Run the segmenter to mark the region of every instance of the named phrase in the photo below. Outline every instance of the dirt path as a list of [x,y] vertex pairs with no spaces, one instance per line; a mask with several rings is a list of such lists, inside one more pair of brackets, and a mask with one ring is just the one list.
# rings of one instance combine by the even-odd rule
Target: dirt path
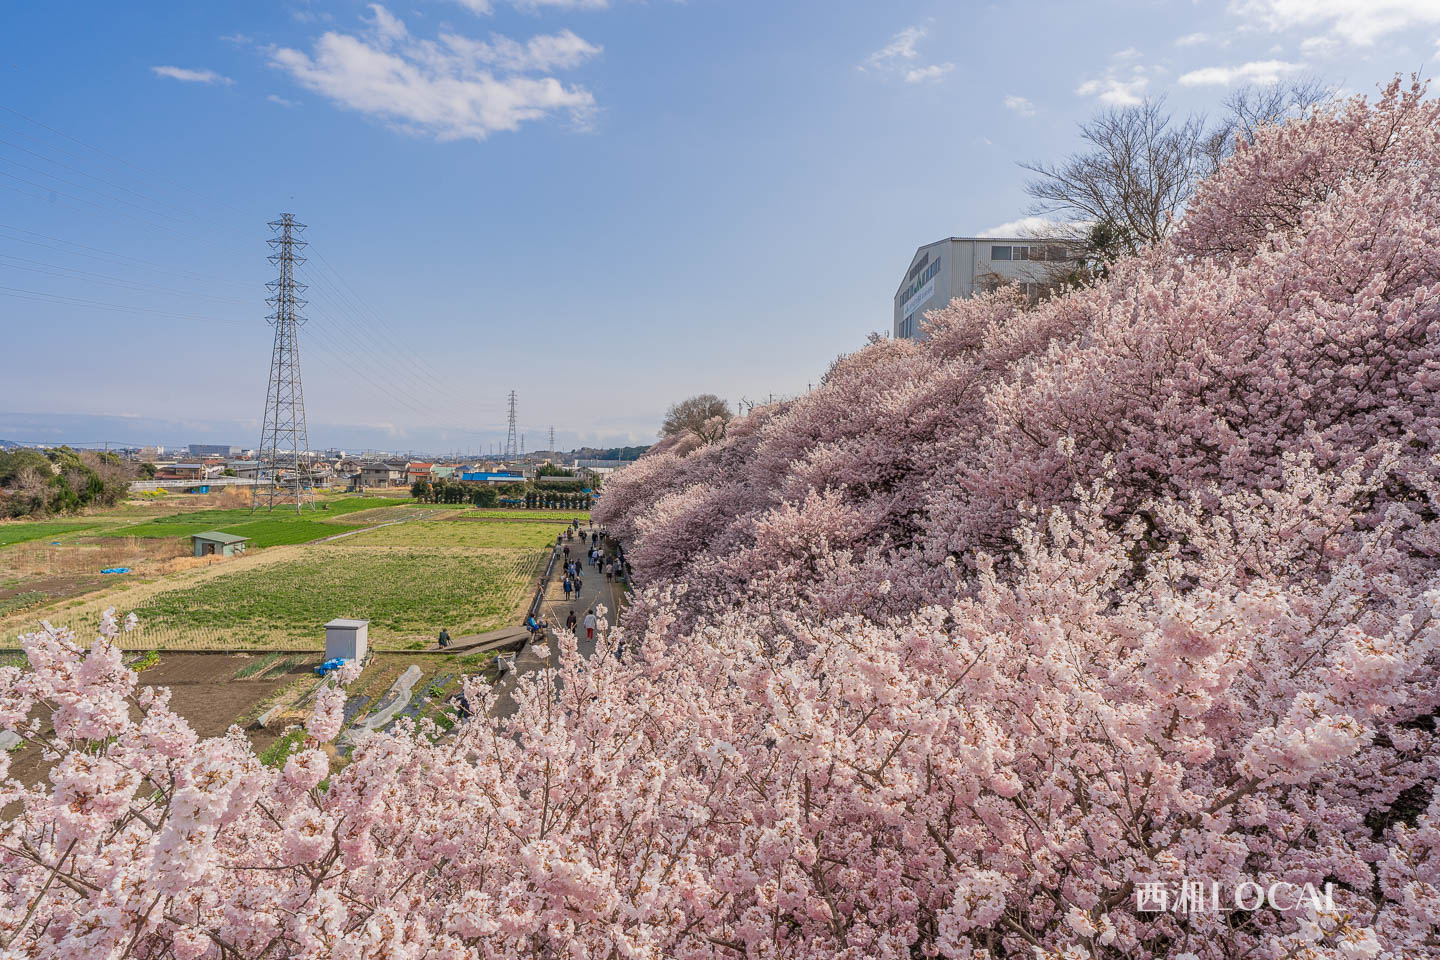
[[389,526],[409,522],[415,518],[407,517],[353,530],[307,542],[309,544],[326,543]]

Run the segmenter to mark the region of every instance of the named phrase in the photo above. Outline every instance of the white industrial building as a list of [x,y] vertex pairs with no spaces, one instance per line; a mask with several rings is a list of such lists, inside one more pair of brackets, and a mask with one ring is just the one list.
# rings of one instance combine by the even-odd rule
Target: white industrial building
[[1076,258],[1074,248],[1060,240],[1025,238],[962,238],[952,237],[919,247],[895,295],[893,336],[919,340],[921,322],[925,313],[948,305],[952,299],[963,299],[1007,285],[1014,285],[1030,299],[1037,299]]

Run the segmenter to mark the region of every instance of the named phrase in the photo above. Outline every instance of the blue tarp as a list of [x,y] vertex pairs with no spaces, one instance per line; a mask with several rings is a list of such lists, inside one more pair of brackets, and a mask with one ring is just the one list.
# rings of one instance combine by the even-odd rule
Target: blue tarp
[[105,574],[122,574],[130,572],[130,568],[126,567],[113,567],[100,570],[100,573]]

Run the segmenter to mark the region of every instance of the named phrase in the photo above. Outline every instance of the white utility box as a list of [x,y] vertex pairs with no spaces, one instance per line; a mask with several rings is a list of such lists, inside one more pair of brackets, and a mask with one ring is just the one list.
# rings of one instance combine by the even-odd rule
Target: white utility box
[[357,661],[363,660],[366,656],[368,641],[368,620],[346,619],[334,619],[325,625],[326,634],[325,655],[326,660],[338,658]]

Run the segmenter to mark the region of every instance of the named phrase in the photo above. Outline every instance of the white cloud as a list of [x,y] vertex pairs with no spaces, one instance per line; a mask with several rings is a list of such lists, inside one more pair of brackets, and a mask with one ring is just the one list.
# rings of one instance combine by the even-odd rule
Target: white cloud
[[1059,221],[1041,216],[1027,216],[1001,224],[976,233],[977,238],[1005,237],[1012,238],[1049,237],[1069,236],[1079,230],[1090,226],[1089,221]]
[[296,101],[284,98],[274,94],[270,94],[266,98],[267,101],[289,108],[298,107],[300,104]]
[[172,66],[152,66],[150,70],[158,76],[188,82],[210,84],[232,85],[234,81],[211,70],[205,69],[191,69]]
[[330,23],[334,22],[333,16],[327,12],[317,12],[306,10],[293,10],[291,14],[292,19],[300,23],[310,23],[321,22]]
[[485,44],[448,34],[438,42],[413,37],[401,21],[378,4],[372,4],[367,36],[328,31],[315,41],[311,54],[288,48],[272,49],[269,61],[305,88],[325,96],[341,107],[382,119],[402,131],[446,141],[485,138],[495,131],[513,131],[523,123],[565,112],[582,127],[596,108],[593,95],[581,86],[566,86],[553,77],[528,75],[578,63],[601,50],[567,31],[553,36],[533,38],[523,44],[500,36]]
[[915,44],[926,36],[927,30],[922,27],[910,27],[896,34],[888,44],[867,57],[865,63],[874,68],[881,69],[893,69],[899,62],[916,59],[920,56]]
[[219,38],[221,41],[229,43],[236,46],[245,46],[253,43],[253,37],[239,32],[234,34],[224,35]]
[[551,8],[559,10],[592,10],[607,9],[609,0],[512,0],[517,9],[535,12],[542,8]]
[[1183,86],[1228,86],[1236,84],[1258,84],[1265,85],[1277,83],[1283,76],[1302,70],[1303,65],[1279,60],[1252,61],[1238,66],[1219,66],[1204,68],[1181,75],[1177,80]]
[[1300,52],[1308,57],[1325,57],[1334,53],[1340,45],[1334,38],[1322,35],[1309,37],[1300,42]]
[[[528,13],[538,13],[545,8],[560,10],[601,10],[609,7],[609,0],[509,0],[514,7]],[[494,3],[490,0],[455,0],[460,5],[477,16],[488,16],[494,12]]]
[[371,3],[368,8],[371,12],[372,16],[369,22],[376,38],[379,43],[387,48],[408,37],[408,32],[403,23],[379,3]]
[[1139,105],[1142,101],[1149,83],[1149,69],[1137,61],[1140,56],[1139,51],[1132,47],[1114,53],[1102,76],[1084,81],[1074,91],[1081,96],[1093,96],[1106,105],[1119,107]]
[[1433,0],[1231,0],[1230,11],[1276,32],[1297,29],[1326,30],[1337,40],[1360,46],[1370,46],[1380,38],[1391,33],[1440,23],[1440,4]]
[[1003,105],[1008,109],[1022,116],[1026,117],[1033,116],[1036,111],[1034,104],[1025,97],[1016,95],[1008,95],[1003,98]]
[[954,69],[954,64],[949,62],[942,64],[934,64],[908,70],[905,74],[905,82],[913,84],[927,82],[937,82]]
[[502,35],[493,35],[488,43],[476,41],[454,34],[443,34],[439,37],[456,55],[476,64],[489,64],[511,72],[542,71],[573,68],[603,51],[600,46],[591,44],[568,29],[557,34],[532,37],[523,44]]
[[1175,45],[1181,47],[1187,47],[1199,45],[1207,43],[1210,39],[1209,35],[1203,32],[1196,32],[1181,36],[1174,41]]
[[869,69],[884,74],[895,74],[901,76],[906,83],[915,84],[940,81],[945,75],[954,70],[955,66],[952,62],[924,64],[916,44],[928,34],[928,28],[917,26],[904,29],[896,34],[887,45],[869,55],[858,68],[863,72]]

